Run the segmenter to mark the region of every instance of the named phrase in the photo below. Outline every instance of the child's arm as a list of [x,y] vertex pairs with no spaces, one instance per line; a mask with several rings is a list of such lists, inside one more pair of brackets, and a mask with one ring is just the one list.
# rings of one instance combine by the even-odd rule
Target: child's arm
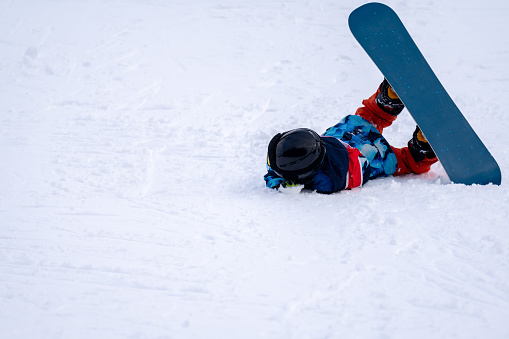
[[280,185],[284,183],[285,179],[283,178],[278,176],[273,170],[268,167],[268,171],[264,178],[267,187],[276,189],[280,187]]

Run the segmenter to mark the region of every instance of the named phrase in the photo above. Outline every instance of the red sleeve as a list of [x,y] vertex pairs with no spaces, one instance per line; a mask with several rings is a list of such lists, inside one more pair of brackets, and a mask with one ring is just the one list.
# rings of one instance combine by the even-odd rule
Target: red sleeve
[[350,189],[352,188],[361,186],[363,183],[363,177],[362,168],[360,162],[359,157],[362,153],[357,149],[352,147],[347,144],[345,144],[348,151],[349,159],[349,168],[347,178],[346,189]]

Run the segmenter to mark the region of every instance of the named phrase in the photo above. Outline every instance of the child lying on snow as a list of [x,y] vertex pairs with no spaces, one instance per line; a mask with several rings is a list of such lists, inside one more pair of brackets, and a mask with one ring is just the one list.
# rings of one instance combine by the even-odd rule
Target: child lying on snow
[[267,187],[274,188],[304,185],[304,189],[315,190],[320,193],[332,193],[361,186],[369,180],[382,176],[427,172],[438,159],[417,125],[407,147],[399,148],[392,147],[382,135],[383,129],[391,125],[403,109],[404,105],[385,78],[375,94],[362,102],[364,106],[357,109],[356,114],[347,116],[336,125],[330,128],[321,136],[309,129],[301,128],[280,133],[273,137],[268,146],[267,168],[268,172],[264,177]]

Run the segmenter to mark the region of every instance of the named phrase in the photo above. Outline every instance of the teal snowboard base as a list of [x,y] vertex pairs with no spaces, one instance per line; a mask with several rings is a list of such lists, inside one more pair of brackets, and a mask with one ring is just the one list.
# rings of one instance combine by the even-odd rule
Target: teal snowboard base
[[349,27],[354,36],[387,79],[425,135],[449,177],[454,183],[473,184],[501,184],[501,174],[499,166],[446,91],[425,59],[395,12],[388,6],[378,3],[369,3],[354,10],[349,17]]

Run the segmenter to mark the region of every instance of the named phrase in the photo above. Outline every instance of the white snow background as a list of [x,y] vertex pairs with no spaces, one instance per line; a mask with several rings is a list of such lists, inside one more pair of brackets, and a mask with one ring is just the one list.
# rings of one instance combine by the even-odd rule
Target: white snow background
[[[500,165],[503,173],[502,186],[452,185],[439,163],[427,175],[377,179],[360,188],[331,195],[282,193],[264,188],[266,146],[275,133],[298,127],[309,127],[321,132],[355,110],[378,86],[383,77],[350,33],[347,23],[348,13],[365,2],[354,0],[193,0],[0,1],[0,338],[509,338],[509,190],[509,120],[507,115],[509,94],[509,1],[442,0],[386,1],[400,16],[439,78]],[[394,146],[404,147],[416,125],[406,110],[385,135]]]

